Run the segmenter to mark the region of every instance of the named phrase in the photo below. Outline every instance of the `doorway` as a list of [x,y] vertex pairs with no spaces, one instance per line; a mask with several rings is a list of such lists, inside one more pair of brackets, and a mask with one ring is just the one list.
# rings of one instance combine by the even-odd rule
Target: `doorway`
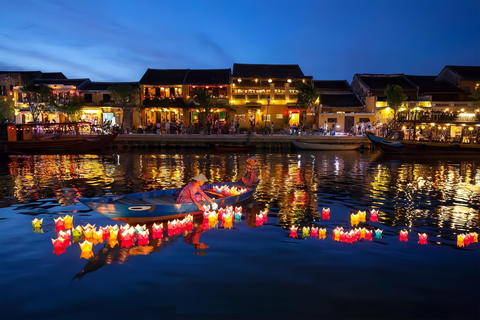
[[350,131],[352,127],[355,123],[354,120],[354,116],[345,116],[345,127],[344,132],[346,133],[350,132]]

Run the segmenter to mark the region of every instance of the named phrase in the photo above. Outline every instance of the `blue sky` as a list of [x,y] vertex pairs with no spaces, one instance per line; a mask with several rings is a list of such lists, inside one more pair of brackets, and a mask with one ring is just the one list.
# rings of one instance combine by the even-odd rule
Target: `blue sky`
[[402,73],[414,75],[437,75],[445,65],[480,65],[480,0],[361,0],[303,0],[299,1],[269,0],[242,1],[216,0],[173,0],[169,1],[139,0],[85,0],[81,1],[45,0],[16,0],[3,3],[0,23],[0,71],[38,70],[46,72],[62,72],[69,78],[89,78],[93,81],[138,81],[148,68],[169,69],[186,69],[233,68],[233,63],[299,64],[305,75],[313,76],[317,80],[352,80],[355,73]]

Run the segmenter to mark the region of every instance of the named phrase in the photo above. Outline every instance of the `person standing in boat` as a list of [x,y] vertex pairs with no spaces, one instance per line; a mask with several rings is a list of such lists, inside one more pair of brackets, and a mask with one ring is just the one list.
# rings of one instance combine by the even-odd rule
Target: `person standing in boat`
[[205,182],[208,182],[208,179],[202,173],[192,178],[192,182],[183,188],[178,197],[176,201],[178,203],[195,203],[201,212],[203,208],[200,202],[207,201],[213,205],[213,200],[204,193],[201,188]]
[[246,160],[248,164],[247,164],[245,172],[242,178],[242,181],[245,186],[251,187],[257,184],[259,180],[258,177],[258,168],[256,164],[258,160],[254,155]]

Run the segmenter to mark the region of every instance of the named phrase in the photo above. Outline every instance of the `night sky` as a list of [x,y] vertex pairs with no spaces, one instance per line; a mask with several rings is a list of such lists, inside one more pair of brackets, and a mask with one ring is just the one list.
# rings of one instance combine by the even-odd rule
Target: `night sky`
[[313,76],[315,80],[352,80],[355,73],[403,73],[411,75],[437,75],[445,65],[480,65],[480,1],[476,0],[377,0],[313,0],[291,1],[275,0],[229,1],[180,0],[176,1],[133,0],[92,0],[74,1],[52,0],[16,0],[2,2],[0,25],[0,71],[25,71],[62,72],[69,78],[89,78],[93,81],[138,81],[148,68],[167,69],[186,69],[233,68],[233,63],[272,64],[298,64],[306,76]]

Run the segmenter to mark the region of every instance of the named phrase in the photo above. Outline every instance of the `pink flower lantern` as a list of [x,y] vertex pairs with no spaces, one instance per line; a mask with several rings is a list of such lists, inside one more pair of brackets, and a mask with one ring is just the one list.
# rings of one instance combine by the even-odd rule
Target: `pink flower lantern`
[[370,210],[370,222],[378,222],[378,211],[374,210],[376,209],[371,209],[373,210]]
[[323,208],[322,211],[322,220],[329,220],[330,218],[330,208]]
[[298,238],[297,232],[297,228],[294,226],[293,225],[290,229],[290,232],[289,237],[296,238]]
[[314,227],[312,226],[310,230],[310,234],[312,238],[317,238],[318,236],[318,227]]
[[240,213],[241,216],[243,212],[242,210],[242,207],[240,206],[236,206],[234,212],[236,213]]
[[57,232],[61,230],[65,230],[64,219],[63,217],[60,217],[56,219],[54,218],[55,224],[56,228],[55,226],[55,231]]
[[147,246],[149,242],[149,234],[148,230],[143,230],[139,231],[137,236],[138,240],[138,245],[141,246]]
[[84,234],[85,238],[89,239],[93,239],[93,235],[96,230],[97,229],[91,227],[89,228],[84,228]]
[[225,210],[224,208],[220,208],[218,211],[218,218],[221,222],[223,219],[223,215],[225,214]]
[[68,247],[66,246],[70,245],[71,237],[72,234],[70,230],[59,230],[57,238],[59,239],[63,239],[65,247]]
[[427,242],[427,235],[426,233],[420,234],[422,233],[417,234],[419,235],[419,242],[417,243],[421,244],[425,244],[426,246]]
[[65,239],[61,238],[56,238],[58,239],[52,239],[51,238],[54,249],[53,253],[54,253],[57,255],[59,255],[66,252],[66,250]]
[[408,240],[408,231],[406,230],[401,230],[399,235],[399,239],[400,241],[404,241],[407,242]]
[[65,229],[69,229],[73,228],[73,217],[75,216],[71,215],[73,216],[66,215],[64,218],[64,227]]
[[473,238],[470,234],[466,234],[464,237],[464,245],[467,246],[472,242]]
[[110,237],[110,226],[105,226],[107,227],[101,227],[98,229],[102,231],[102,239],[104,240],[108,240]]
[[263,224],[263,216],[261,214],[257,214],[256,217],[256,226],[262,226]]
[[123,231],[120,236],[121,238],[121,247],[126,247],[128,248],[134,245],[135,239],[135,232],[133,228],[132,229],[126,230]]
[[152,239],[162,239],[163,237],[163,223],[157,225],[155,222],[152,227]]
[[365,233],[365,239],[369,241],[372,241],[372,231],[370,230],[366,230]]

